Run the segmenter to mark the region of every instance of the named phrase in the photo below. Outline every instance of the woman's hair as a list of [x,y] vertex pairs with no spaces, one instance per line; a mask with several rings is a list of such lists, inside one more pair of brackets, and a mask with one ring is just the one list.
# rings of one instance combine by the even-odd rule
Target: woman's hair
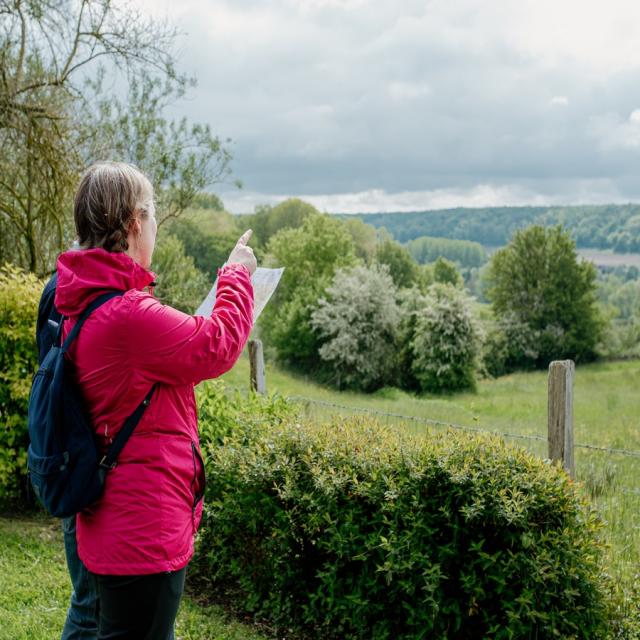
[[128,228],[136,210],[147,214],[152,203],[153,191],[152,185],[136,166],[118,162],[99,162],[90,166],[83,175],[74,200],[74,218],[79,243],[82,248],[102,248],[110,252],[125,252],[128,248]]

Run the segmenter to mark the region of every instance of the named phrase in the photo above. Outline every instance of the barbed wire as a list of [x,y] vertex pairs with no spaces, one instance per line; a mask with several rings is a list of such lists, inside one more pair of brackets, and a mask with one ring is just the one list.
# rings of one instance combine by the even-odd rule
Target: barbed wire
[[[517,434],[484,428],[458,424],[450,422],[435,420],[418,416],[413,416],[390,412],[385,412],[377,409],[352,406],[296,395],[286,397],[286,399],[295,402],[305,402],[338,409],[362,412],[380,416],[389,417],[440,427],[446,427],[468,431],[490,433],[504,437],[544,442],[548,441],[546,437],[535,435]],[[574,443],[574,448],[579,448],[631,457],[640,458],[640,451],[629,450],[617,448],[604,447],[588,444]]]
[[[297,395],[283,396],[285,400],[295,402],[306,402],[336,409],[361,412],[386,417],[401,419],[438,427],[445,427],[479,433],[488,433],[504,437],[548,443],[548,439],[544,436],[524,434],[515,434],[487,428],[459,424],[447,421],[441,421],[423,417],[382,411],[377,409],[345,405],[324,400]],[[612,454],[616,454],[629,457],[640,458],[640,451],[615,448],[579,443],[574,443],[574,448],[578,448]],[[228,389],[244,394],[248,393],[248,390],[231,385],[227,385]]]

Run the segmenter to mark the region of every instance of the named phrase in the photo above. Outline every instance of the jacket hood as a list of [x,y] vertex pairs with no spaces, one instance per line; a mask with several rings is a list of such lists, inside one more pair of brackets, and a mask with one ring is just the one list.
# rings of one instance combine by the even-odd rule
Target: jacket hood
[[127,291],[131,289],[142,289],[150,285],[155,280],[155,274],[145,269],[124,253],[112,253],[99,248],[67,251],[59,256],[57,263],[58,278],[55,296],[55,305],[59,312],[66,316],[76,316],[97,296],[108,290]]

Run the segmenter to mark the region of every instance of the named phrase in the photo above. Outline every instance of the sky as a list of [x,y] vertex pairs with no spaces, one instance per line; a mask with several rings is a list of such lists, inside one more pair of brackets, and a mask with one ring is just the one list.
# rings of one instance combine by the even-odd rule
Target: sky
[[178,68],[196,77],[199,85],[172,107],[172,116],[185,116],[193,122],[207,122],[221,138],[232,138],[233,175],[244,183],[240,191],[227,184],[215,187],[228,209],[234,213],[251,212],[257,204],[273,204],[290,196],[302,197],[323,210],[344,213],[415,210],[468,206],[578,204],[640,201],[640,2],[634,0],[183,0],[133,0],[143,11],[167,20],[180,30]]

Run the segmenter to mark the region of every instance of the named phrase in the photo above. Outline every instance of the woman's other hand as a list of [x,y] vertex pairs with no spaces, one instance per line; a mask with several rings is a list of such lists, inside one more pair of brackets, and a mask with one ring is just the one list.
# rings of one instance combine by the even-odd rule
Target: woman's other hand
[[253,253],[253,249],[247,245],[252,235],[252,231],[250,228],[241,236],[233,250],[231,252],[227,261],[228,264],[234,263],[246,266],[250,273],[253,274],[257,267],[257,262]]

